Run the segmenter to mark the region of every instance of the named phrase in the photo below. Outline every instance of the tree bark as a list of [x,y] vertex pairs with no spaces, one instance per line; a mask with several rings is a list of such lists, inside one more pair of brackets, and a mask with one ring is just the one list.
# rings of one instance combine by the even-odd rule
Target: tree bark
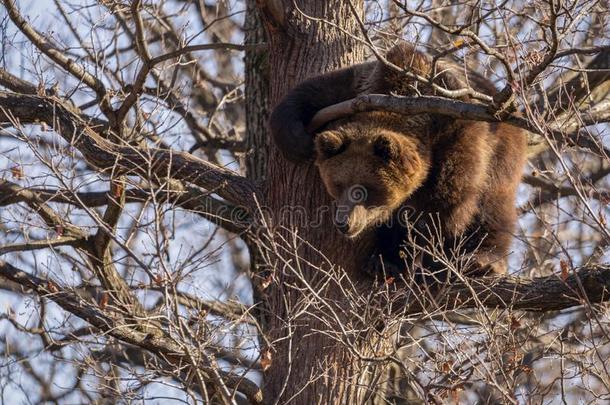
[[269,97],[269,68],[268,49],[259,45],[267,43],[265,32],[259,11],[256,6],[256,0],[246,0],[246,18],[244,26],[245,32],[245,45],[256,45],[246,48],[244,61],[245,67],[246,151],[245,159],[246,177],[253,181],[260,182],[264,180],[266,172],[270,139],[267,136],[267,120],[270,114]]
[[[316,267],[324,262],[322,254],[331,262],[344,268],[352,280],[358,282],[360,272],[367,250],[341,236],[334,227],[331,215],[331,201],[324,190],[316,168],[312,163],[294,164],[284,159],[269,140],[258,139],[259,145],[254,147],[257,154],[267,150],[260,157],[267,161],[265,180],[266,207],[271,215],[270,221],[279,236],[274,242],[285,245],[295,240],[290,228],[298,225],[298,236],[308,243],[296,242],[291,263],[275,262],[268,278],[273,280],[263,293],[268,312],[266,330],[271,344],[262,351],[268,351],[273,359],[264,377],[264,398],[267,403],[332,404],[355,403],[356,396],[361,396],[354,387],[357,364],[345,347],[321,333],[312,333],[326,328],[315,311],[324,311],[314,305],[307,309],[307,294],[298,289],[304,285],[316,286],[321,284],[324,277]],[[271,0],[257,2],[265,25],[268,42],[270,98],[271,106],[275,106],[292,87],[309,77],[359,62],[364,61],[364,46],[347,33],[358,33],[358,23],[348,2]],[[338,288],[327,287],[315,290],[321,299],[340,304],[346,297]],[[355,11],[363,15],[363,1],[352,2]],[[251,108],[248,114],[257,114]],[[298,317],[299,308],[305,308]]]

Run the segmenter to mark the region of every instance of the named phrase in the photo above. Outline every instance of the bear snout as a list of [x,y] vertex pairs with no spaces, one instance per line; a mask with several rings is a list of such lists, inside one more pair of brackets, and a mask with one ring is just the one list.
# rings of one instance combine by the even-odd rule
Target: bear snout
[[337,205],[334,217],[334,223],[336,228],[344,235],[349,238],[354,238],[364,230],[367,226],[367,220],[366,209],[360,205],[352,206],[354,205]]
[[334,223],[335,227],[343,234],[348,234],[350,226],[349,225],[349,211],[348,207],[344,207],[338,206],[335,213]]
[[349,230],[349,223],[347,222],[343,222],[341,223],[335,223],[336,228],[342,233],[345,234],[347,234]]

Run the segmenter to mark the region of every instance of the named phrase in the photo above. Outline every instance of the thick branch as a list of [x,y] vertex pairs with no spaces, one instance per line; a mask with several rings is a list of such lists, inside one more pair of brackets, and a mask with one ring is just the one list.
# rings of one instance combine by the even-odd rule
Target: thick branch
[[132,295],[126,282],[119,274],[111,261],[100,264],[101,258],[94,255],[90,239],[88,233],[64,220],[47,205],[37,193],[0,179],[0,206],[6,201],[24,202],[42,218],[48,226],[55,230],[61,238],[52,241],[46,241],[28,242],[23,244],[9,245],[0,247],[0,254],[21,250],[21,251],[39,249],[47,247],[66,245],[77,247],[90,255],[91,263],[103,286],[120,302],[127,313],[134,311],[139,314],[144,314],[143,308],[137,299]]
[[77,240],[85,241],[88,237],[88,233],[79,227],[72,224],[65,220],[57,213],[47,205],[43,199],[36,193],[30,190],[21,187],[5,180],[0,179],[0,207],[9,203],[24,202],[42,218],[49,228],[54,230],[59,234]]
[[477,308],[481,306],[492,308],[507,308],[537,312],[556,311],[580,305],[596,304],[610,300],[610,265],[592,265],[582,267],[563,279],[557,275],[529,279],[512,277],[488,277],[477,279],[468,279],[467,283],[462,281],[454,281],[435,295],[435,300],[433,304],[425,299],[410,304],[408,312],[412,313],[421,311],[422,307],[432,304],[449,310],[456,309]]
[[[532,207],[536,207],[563,197],[579,196],[578,190],[574,187],[557,184],[535,176],[527,175],[522,178],[523,183],[539,189],[540,193],[534,193],[534,197],[523,206],[519,211],[522,213],[529,211]],[[587,179],[583,180],[583,183],[579,187],[584,195],[600,201],[605,204],[610,200],[610,192],[596,188],[593,184],[600,179],[605,177],[608,173],[609,169],[605,168],[595,173]]]
[[579,72],[573,75],[570,80],[566,82],[561,78],[556,86],[548,91],[547,100],[542,100],[538,106],[539,111],[545,110],[545,103],[558,115],[565,111],[569,110],[575,105],[581,109],[587,105],[592,105],[598,103],[610,94],[610,46],[600,47],[598,54],[585,66],[584,73]]
[[35,86],[30,83],[15,76],[3,69],[0,69],[0,85],[6,88],[18,93],[29,94],[36,94],[37,90]]
[[380,110],[402,114],[440,114],[460,119],[493,122],[505,122],[529,130],[535,130],[527,120],[516,116],[512,116],[502,119],[490,112],[488,107],[484,105],[466,102],[435,96],[427,96],[409,97],[378,94],[368,94],[327,107],[317,112],[308,127],[308,131],[312,132],[331,120],[361,112],[376,110]]
[[[195,186],[176,184],[174,188],[169,189],[168,185],[162,190],[148,190],[137,188],[125,190],[125,203],[143,203],[151,198],[151,193],[157,192],[156,201],[172,204],[200,215],[215,224],[232,233],[240,234],[246,231],[252,222],[252,218],[243,207],[233,205],[213,197]],[[0,207],[21,202],[27,202],[26,196],[28,192],[36,194],[41,200],[69,204],[78,207],[96,207],[108,205],[109,191],[85,192],[76,192],[60,189],[24,188],[16,184],[0,179]]]
[[608,111],[603,108],[604,104],[595,107],[587,114],[583,114],[583,118],[579,124],[568,126],[557,126],[541,128],[528,120],[517,115],[499,116],[492,113],[486,105],[472,103],[435,96],[425,96],[411,97],[377,94],[367,94],[319,110],[312,119],[306,130],[313,132],[328,122],[360,112],[380,110],[400,114],[437,114],[465,120],[492,122],[501,122],[525,129],[534,134],[543,135],[548,135],[556,141],[563,144],[577,145],[585,148],[590,147],[578,137],[578,128],[608,121]]
[[30,95],[23,95],[0,91],[0,122],[6,122],[11,124],[45,122],[54,128],[64,139],[81,152],[90,163],[102,170],[117,168],[124,174],[136,174],[148,179],[152,175],[159,179],[173,178],[191,183],[217,194],[232,203],[250,210],[254,210],[257,189],[253,183],[241,176],[227,169],[217,166],[186,153],[153,148],[147,149],[117,145],[103,138],[84,123],[77,114],[60,101],[54,98]]

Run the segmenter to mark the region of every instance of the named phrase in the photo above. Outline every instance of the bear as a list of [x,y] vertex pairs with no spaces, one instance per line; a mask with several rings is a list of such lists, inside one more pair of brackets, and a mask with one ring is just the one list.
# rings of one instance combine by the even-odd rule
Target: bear
[[[474,73],[453,68],[448,63],[437,63],[438,74],[432,59],[404,42],[392,48],[386,55],[387,61],[405,70],[402,74],[380,61],[364,63],[312,78],[295,87],[275,108],[270,118],[271,131],[277,146],[288,159],[299,161],[316,158],[315,163],[327,191],[336,202],[335,221],[338,230],[350,238],[362,237],[373,238],[371,260],[364,266],[372,275],[401,276],[414,264],[418,275],[425,273],[437,280],[447,277],[448,260],[462,264],[458,271],[471,274],[504,273],[516,219],[515,198],[526,157],[526,132],[509,124],[461,120],[439,114],[404,115],[388,112],[363,112],[330,123],[316,134],[309,134],[306,128],[316,112],[323,108],[363,94],[434,95],[438,86],[450,90],[458,90],[469,86],[493,96],[496,90],[490,82]],[[406,72],[431,79],[422,84]],[[473,101],[466,94],[462,100]]]

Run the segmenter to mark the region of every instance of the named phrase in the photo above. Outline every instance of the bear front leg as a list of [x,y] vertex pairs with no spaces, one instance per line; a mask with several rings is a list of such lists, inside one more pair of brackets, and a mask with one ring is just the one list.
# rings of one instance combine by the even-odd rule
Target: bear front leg
[[313,117],[321,109],[354,98],[360,93],[359,84],[362,79],[370,75],[375,66],[376,62],[359,64],[311,78],[299,84],[288,93],[273,110],[270,116],[269,125],[274,142],[285,158],[295,162],[306,161],[312,158],[314,154],[314,135],[307,132],[307,127]]
[[[493,143],[497,141],[490,132],[489,123],[465,121],[455,121],[441,128],[438,143],[435,147],[433,167],[429,176],[429,180],[432,191],[428,196],[423,195],[425,206],[432,215],[432,221],[439,220],[443,235],[453,238],[459,237],[473,221],[479,210],[479,202],[489,179],[490,163],[493,152]],[[430,217],[423,220],[429,221]]]

